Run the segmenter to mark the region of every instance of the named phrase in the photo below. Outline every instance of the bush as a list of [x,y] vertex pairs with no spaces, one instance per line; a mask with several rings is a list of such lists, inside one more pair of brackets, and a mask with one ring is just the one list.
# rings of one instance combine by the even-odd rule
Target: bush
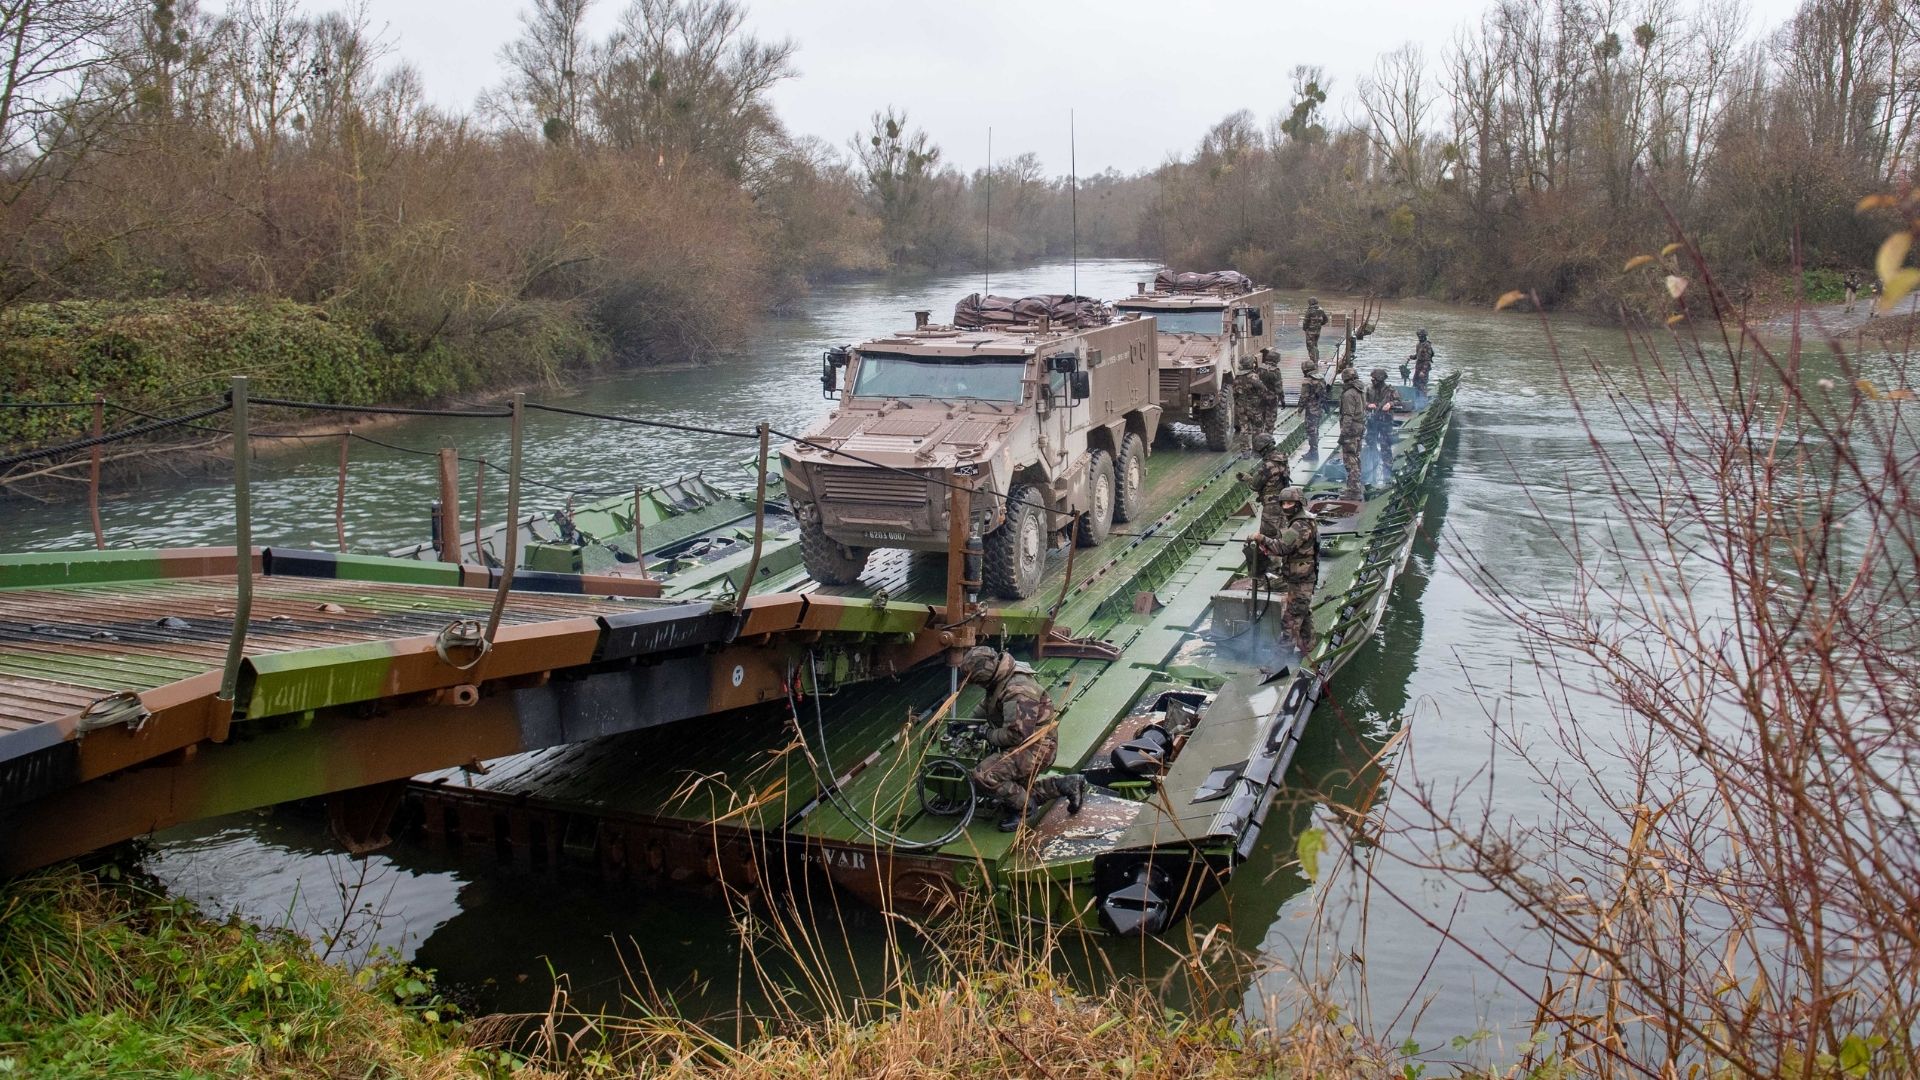
[[450,1031],[432,995],[430,977],[400,966],[369,967],[356,976],[316,958],[305,941],[290,933],[205,920],[187,902],[169,899],[108,869],[100,876],[68,866],[17,879],[0,892],[0,1074],[71,1076],[183,1075],[372,1076],[450,1074],[467,1062],[469,1055],[448,1045]]
[[[145,300],[128,302],[74,301],[16,306],[0,312],[0,398],[11,401],[85,401],[100,393],[112,403],[154,413],[169,413],[222,394],[231,375],[245,374],[255,395],[347,403],[418,403],[465,391],[556,379],[566,372],[599,364],[606,351],[564,304],[525,304],[516,322],[459,342],[420,340],[378,325],[365,326],[316,306],[282,300],[224,304],[195,301]],[[0,410],[0,446],[39,442],[83,433],[91,421],[88,409],[66,410]],[[109,414],[108,428],[127,425],[134,417]]]

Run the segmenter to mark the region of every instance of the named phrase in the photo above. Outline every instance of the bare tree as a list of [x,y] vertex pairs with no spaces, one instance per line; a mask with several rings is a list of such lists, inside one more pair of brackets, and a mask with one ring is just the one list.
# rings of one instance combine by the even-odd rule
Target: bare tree
[[585,97],[591,74],[587,69],[590,47],[583,22],[596,0],[535,0],[531,9],[520,14],[521,35],[501,49],[500,58],[509,70],[509,79],[495,99],[505,101],[505,112],[520,119],[530,119],[548,142],[558,144],[581,138]]
[[1388,181],[1416,188],[1422,184],[1426,119],[1433,102],[1425,86],[1426,60],[1418,46],[1410,42],[1378,58],[1373,74],[1359,80],[1358,99],[1367,119],[1369,135],[1381,160],[1386,164]]

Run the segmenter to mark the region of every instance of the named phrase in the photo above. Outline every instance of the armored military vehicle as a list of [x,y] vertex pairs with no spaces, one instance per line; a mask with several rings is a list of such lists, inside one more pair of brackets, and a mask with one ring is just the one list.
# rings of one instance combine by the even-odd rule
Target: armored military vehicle
[[1231,384],[1243,372],[1250,372],[1262,349],[1273,347],[1275,296],[1271,290],[1256,287],[1246,276],[1232,270],[1203,274],[1160,271],[1150,291],[1142,281],[1137,293],[1114,303],[1121,315],[1154,316],[1158,330],[1156,400],[1164,411],[1164,422],[1191,422],[1201,427],[1210,451],[1228,450],[1233,428]]
[[841,403],[816,429],[781,451],[784,482],[801,531],[803,561],[814,580],[837,586],[855,583],[873,549],[948,550],[950,484],[969,485],[969,520],[963,527],[982,551],[984,585],[989,593],[1008,599],[1026,598],[1038,589],[1049,549],[1072,538],[1085,547],[1102,543],[1116,521],[1126,522],[1141,510],[1148,447],[1161,420],[1153,389],[1155,340],[1152,320],[1116,321],[1102,304],[1075,297],[1041,297],[1020,301],[972,296],[956,310],[978,328],[929,324],[927,312],[917,312],[914,329],[823,354],[822,390]]

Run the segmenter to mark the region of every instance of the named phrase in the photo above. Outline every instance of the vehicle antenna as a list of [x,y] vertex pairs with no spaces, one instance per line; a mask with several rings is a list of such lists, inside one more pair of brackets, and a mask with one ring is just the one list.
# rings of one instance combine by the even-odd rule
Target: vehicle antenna
[[990,126],[987,130],[986,214],[984,254],[983,253],[983,297],[990,294],[991,252],[991,200],[993,173],[993,162],[991,146],[992,140],[992,130]]
[[1070,206],[1071,228],[1072,294],[1078,296],[1077,277],[1077,141],[1075,136],[1074,111],[1070,108]]

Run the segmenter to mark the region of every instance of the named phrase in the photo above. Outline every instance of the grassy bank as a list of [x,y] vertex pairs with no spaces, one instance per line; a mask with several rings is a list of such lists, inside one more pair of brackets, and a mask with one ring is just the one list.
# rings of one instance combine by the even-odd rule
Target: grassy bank
[[[221,394],[232,375],[248,375],[257,395],[349,403],[414,404],[561,378],[604,365],[609,352],[589,324],[566,305],[530,305],[513,324],[463,341],[457,349],[439,338],[406,335],[316,306],[281,300],[226,304],[184,300],[76,301],[20,305],[0,310],[0,401],[89,401],[98,393],[115,404],[152,413],[170,413]],[[90,410],[0,409],[0,448],[83,434],[90,422]],[[139,421],[137,416],[116,412],[106,418],[109,429]]]
[[470,1070],[474,1056],[459,1047],[429,1000],[430,986],[416,974],[398,966],[368,968],[356,976],[316,958],[304,939],[235,922],[210,922],[185,903],[133,882],[60,868],[10,883],[0,894],[0,1076],[448,1076]]
[[1228,1002],[1208,1016],[1171,1013],[1151,990],[1129,980],[1090,994],[1054,978],[1045,963],[995,950],[971,949],[920,984],[900,983],[884,997],[826,1019],[749,1022],[744,1043],[730,1046],[693,1022],[671,1017],[613,1019],[572,1014],[560,993],[549,1015],[487,1017],[457,1025],[433,996],[430,978],[399,965],[378,966],[353,974],[317,959],[304,939],[231,920],[219,923],[110,868],[94,874],[65,866],[0,887],[0,1076],[170,1076],[383,1077],[641,1075],[676,1079],[907,1076],[1352,1077],[1399,1073],[1334,1022],[1276,1037],[1247,1031]]

